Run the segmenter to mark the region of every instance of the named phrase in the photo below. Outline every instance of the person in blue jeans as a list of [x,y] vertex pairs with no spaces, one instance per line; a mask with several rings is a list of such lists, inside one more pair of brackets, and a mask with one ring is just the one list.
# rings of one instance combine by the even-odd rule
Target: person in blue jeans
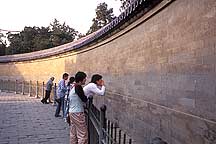
[[67,122],[67,118],[66,120],[67,115],[69,112],[69,107],[68,98],[70,90],[72,89],[75,83],[74,84],[75,78],[74,77],[70,77],[69,80],[68,84],[67,85],[67,91],[65,96],[64,107],[64,114],[63,119],[64,117],[65,122]]
[[67,87],[65,83],[65,82],[68,78],[69,75],[66,73],[64,73],[62,79],[59,81],[57,91],[57,95],[58,99],[57,97],[56,102],[58,103],[55,114],[55,117],[61,117],[61,115],[59,115],[61,108],[62,106],[62,112],[64,117],[64,103],[65,95],[67,91]]

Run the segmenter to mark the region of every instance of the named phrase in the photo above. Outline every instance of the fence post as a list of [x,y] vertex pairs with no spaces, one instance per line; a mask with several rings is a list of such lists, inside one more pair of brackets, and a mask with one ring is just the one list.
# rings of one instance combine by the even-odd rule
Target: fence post
[[105,131],[106,127],[106,105],[104,105],[100,107],[100,129],[99,140],[99,144],[103,144],[102,141],[103,140],[105,140],[103,130],[104,129]]
[[7,85],[7,92],[10,92],[10,80],[8,78]]
[[36,92],[35,97],[38,98],[38,80],[36,83]]
[[42,100],[44,97],[44,82],[43,80],[42,87]]
[[24,95],[24,84],[25,84],[23,80],[22,82],[22,95]]
[[31,79],[29,82],[29,98],[31,95]]
[[15,80],[15,94],[17,94],[17,80]]
[[57,87],[55,82],[53,92],[54,97],[54,101],[53,106],[57,105],[56,104],[57,94],[56,96],[56,91]]
[[1,93],[2,85],[2,80],[0,80],[0,91]]

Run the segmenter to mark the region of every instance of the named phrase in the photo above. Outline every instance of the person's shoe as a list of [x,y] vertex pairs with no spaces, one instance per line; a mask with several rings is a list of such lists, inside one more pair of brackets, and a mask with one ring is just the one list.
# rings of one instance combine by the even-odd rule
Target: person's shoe
[[49,103],[45,101],[44,104],[49,104]]
[[61,117],[61,115],[55,115],[55,117]]
[[41,102],[42,103],[44,104],[44,101],[42,99]]

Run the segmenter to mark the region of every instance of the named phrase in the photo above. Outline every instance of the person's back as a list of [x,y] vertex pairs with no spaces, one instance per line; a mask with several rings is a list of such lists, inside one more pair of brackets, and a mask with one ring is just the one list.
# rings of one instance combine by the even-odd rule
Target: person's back
[[100,89],[99,86],[98,86],[94,83],[90,82],[92,83],[87,84],[83,89],[86,96],[89,97],[95,95],[93,94],[97,94],[103,96],[105,92],[105,87],[103,86],[102,85]]
[[67,88],[65,84],[65,80],[63,79],[61,79],[58,83],[57,94],[58,98],[64,97],[66,92],[67,92]]
[[69,99],[69,112],[72,113],[84,112],[83,103],[79,96],[77,94],[75,90],[75,85],[70,91],[68,99]]
[[53,82],[52,78],[51,80],[50,78],[46,84],[46,89],[44,90],[51,91],[52,90]]

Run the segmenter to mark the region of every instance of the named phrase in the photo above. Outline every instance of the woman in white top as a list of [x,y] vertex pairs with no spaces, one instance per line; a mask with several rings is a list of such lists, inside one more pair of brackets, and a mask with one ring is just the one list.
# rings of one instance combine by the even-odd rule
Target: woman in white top
[[93,96],[95,94],[103,96],[105,92],[104,80],[103,82],[102,77],[102,76],[98,74],[94,74],[91,79],[91,82],[84,87],[83,90],[85,94],[88,98]]

